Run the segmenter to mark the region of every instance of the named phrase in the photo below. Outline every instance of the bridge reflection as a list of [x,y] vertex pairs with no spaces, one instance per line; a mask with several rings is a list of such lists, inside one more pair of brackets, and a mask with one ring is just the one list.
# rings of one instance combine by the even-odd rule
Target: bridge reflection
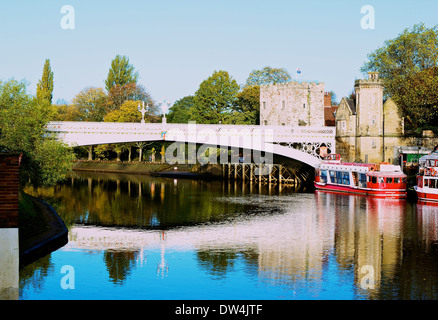
[[[194,252],[198,266],[212,279],[225,278],[239,266],[262,283],[282,287],[298,296],[307,290],[315,298],[324,297],[328,284],[357,296],[373,299],[387,299],[438,298],[438,280],[433,270],[438,270],[438,229],[437,208],[410,204],[403,200],[387,200],[348,195],[321,193],[312,194],[264,189],[250,190],[236,183],[190,181],[134,176],[107,181],[98,175],[89,180],[79,176],[67,185],[56,190],[34,190],[53,199],[61,215],[69,221],[70,239],[62,251],[79,250],[103,252],[110,279],[115,283],[122,285],[133,269],[153,265],[158,277],[165,277],[181,267],[168,256],[176,252]],[[363,287],[364,266],[373,271],[373,287]],[[420,286],[428,286],[426,296]]]

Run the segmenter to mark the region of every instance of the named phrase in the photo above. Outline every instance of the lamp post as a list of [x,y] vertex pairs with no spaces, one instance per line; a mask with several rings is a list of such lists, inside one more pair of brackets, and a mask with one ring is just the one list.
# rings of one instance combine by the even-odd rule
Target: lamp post
[[142,118],[141,123],[145,123],[145,118],[144,120],[145,112],[146,114],[148,108],[149,108],[147,104],[145,109],[144,102],[143,100],[142,102],[142,108],[140,108],[140,102],[138,106],[138,111],[141,112],[142,116]]
[[[162,121],[163,124],[166,124],[167,120],[166,119],[166,114],[171,103],[165,99],[163,101],[159,102],[159,105],[163,112],[163,116]],[[165,107],[162,107],[163,106]]]

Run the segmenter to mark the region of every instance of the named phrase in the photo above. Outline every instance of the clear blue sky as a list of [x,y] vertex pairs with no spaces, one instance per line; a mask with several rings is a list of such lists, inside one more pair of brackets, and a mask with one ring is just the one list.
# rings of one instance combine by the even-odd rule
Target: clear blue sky
[[[200,83],[216,70],[226,70],[241,84],[245,83],[250,71],[268,66],[286,68],[294,78],[298,67],[302,70],[301,79],[324,81],[327,91],[333,90],[339,99],[352,91],[355,78],[362,78],[360,68],[370,52],[383,45],[384,41],[395,37],[405,29],[423,21],[428,28],[438,24],[438,0],[402,1],[314,0],[306,1],[278,0],[210,0],[191,1],[186,0],[142,1],[56,0],[22,1],[2,1],[0,5],[0,80],[14,79],[28,81],[30,92],[36,93],[36,83],[41,77],[44,62],[46,58],[50,59],[55,81],[54,100],[63,99],[70,102],[76,94],[86,87],[103,87],[111,61],[118,54],[127,55],[140,75],[139,82],[144,85],[157,102],[165,98],[173,102],[196,91]],[[65,5],[72,5],[75,11],[75,30],[65,30],[61,28],[61,8]],[[372,5],[375,10],[375,29],[361,29],[361,7],[365,5]]]

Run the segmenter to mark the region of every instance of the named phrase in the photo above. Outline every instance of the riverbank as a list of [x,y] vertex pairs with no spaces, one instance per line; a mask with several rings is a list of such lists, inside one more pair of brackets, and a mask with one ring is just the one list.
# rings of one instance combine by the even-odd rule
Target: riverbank
[[78,161],[74,163],[73,171],[81,171],[111,173],[120,173],[137,174],[158,176],[172,178],[204,179],[212,179],[222,177],[222,169],[220,165],[216,165],[208,164],[210,165],[190,164],[177,164],[173,165],[169,164],[153,163],[118,162],[88,161]]
[[57,213],[50,205],[39,199],[33,197],[23,192],[20,196],[19,215],[19,250],[20,258],[19,264],[21,268],[65,245],[68,241],[68,230],[64,223]]

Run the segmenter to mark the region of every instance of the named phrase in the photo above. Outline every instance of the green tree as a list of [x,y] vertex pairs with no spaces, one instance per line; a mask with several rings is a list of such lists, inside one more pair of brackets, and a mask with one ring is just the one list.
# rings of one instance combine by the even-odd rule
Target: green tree
[[187,123],[192,120],[193,114],[192,115],[195,104],[194,103],[194,96],[186,96],[176,101],[173,105],[169,110],[167,117],[167,122],[172,123]]
[[145,105],[148,105],[149,109],[148,109],[151,114],[158,114],[158,109],[155,103],[148,92],[143,86],[136,83],[130,83],[122,85],[116,85],[111,88],[108,93],[108,97],[111,110],[116,110],[122,106],[125,101],[140,101],[145,103]]
[[109,109],[108,98],[105,92],[102,88],[91,88],[93,87],[84,89],[79,93],[75,96],[72,102],[75,107],[80,112],[80,121],[94,121],[99,122],[103,120],[104,116],[108,113]]
[[239,90],[239,86],[235,80],[225,71],[215,71],[210,77],[202,82],[194,97],[195,108],[193,110],[193,120],[199,123],[217,123],[224,120],[228,114],[232,111],[235,103],[237,94]]
[[22,183],[30,181],[35,185],[52,185],[65,178],[72,168],[72,162],[74,155],[71,148],[49,136],[45,129],[45,127],[49,119],[50,111],[47,107],[47,101],[41,101],[27,93],[26,83],[13,80],[0,84],[0,149],[5,149],[14,152],[22,153],[23,157],[20,172],[20,176]]
[[106,90],[109,92],[113,86],[118,85],[124,85],[130,83],[137,83],[138,77],[139,77],[138,73],[133,66],[134,65],[129,64],[129,58],[125,56],[117,55],[112,61],[105,84]]
[[54,74],[52,70],[51,71],[50,61],[51,60],[47,59],[45,61],[42,78],[38,81],[37,86],[36,96],[38,101],[46,101],[51,104],[52,103],[54,82]]
[[438,86],[437,72],[438,62],[438,27],[428,28],[421,23],[409,29],[405,29],[400,35],[393,39],[385,41],[384,45],[368,55],[368,60],[361,68],[361,72],[378,71],[385,84],[385,96],[392,98],[397,105],[401,114],[406,120],[406,127],[415,130],[418,134],[424,129],[431,129],[438,133],[438,98],[437,94]]
[[253,70],[250,74],[246,82],[246,86],[260,85],[274,83],[283,83],[291,80],[291,77],[287,70],[283,68],[272,68],[268,66],[260,70]]
[[243,87],[241,91],[237,94],[237,98],[235,106],[235,110],[234,114],[235,118],[235,124],[250,124],[254,125],[259,124],[260,118],[260,86],[256,85],[248,85]]

